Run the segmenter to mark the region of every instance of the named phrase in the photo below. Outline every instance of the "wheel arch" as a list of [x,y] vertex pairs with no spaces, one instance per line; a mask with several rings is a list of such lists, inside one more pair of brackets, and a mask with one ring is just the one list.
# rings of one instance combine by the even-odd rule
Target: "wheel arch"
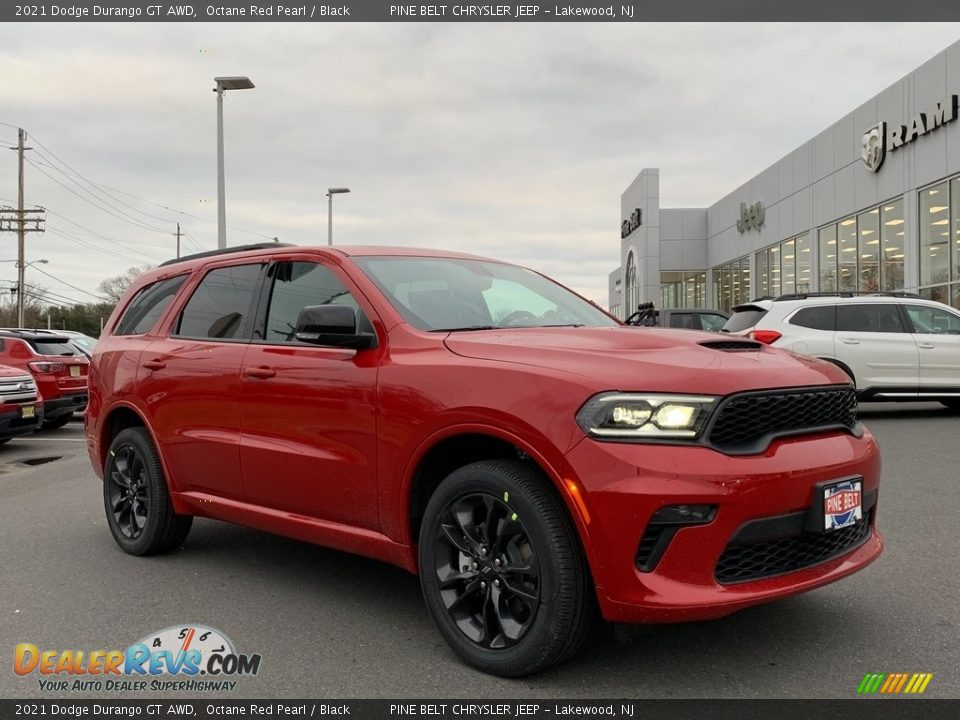
[[548,455],[524,440],[501,428],[483,425],[468,425],[448,428],[433,435],[423,441],[405,471],[402,495],[406,540],[413,547],[417,546],[420,526],[426,505],[436,488],[445,477],[458,468],[481,460],[499,458],[516,459],[530,466],[543,476],[547,484],[557,495],[574,529],[592,579],[598,566],[589,534],[590,514],[580,490],[580,486],[571,469],[563,467],[564,463],[560,453],[552,462]]
[[829,357],[818,356],[818,359],[832,364],[839,368],[846,373],[851,380],[855,388],[857,387],[855,374],[847,364],[840,360],[835,358]]

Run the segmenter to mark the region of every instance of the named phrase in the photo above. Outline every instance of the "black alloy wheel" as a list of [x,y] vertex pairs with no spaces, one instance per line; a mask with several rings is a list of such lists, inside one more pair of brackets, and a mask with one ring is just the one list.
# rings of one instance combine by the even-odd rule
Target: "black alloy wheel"
[[149,513],[150,503],[145,474],[145,464],[137,449],[132,444],[126,444],[113,451],[113,467],[107,479],[110,508],[117,527],[125,538],[135,540],[141,536],[146,525]]
[[149,433],[144,427],[132,427],[120,431],[111,442],[103,470],[103,495],[107,524],[116,542],[125,552],[135,555],[150,555],[169,551],[181,547],[191,528],[193,517],[174,512],[161,461]]
[[419,530],[419,572],[426,605],[437,628],[452,650],[473,667],[502,677],[518,677],[538,672],[563,661],[580,650],[598,627],[596,595],[578,535],[557,488],[537,468],[514,459],[492,459],[470,463],[451,472],[433,492],[425,508]]
[[444,511],[436,533],[435,571],[443,604],[455,624],[468,639],[484,648],[499,649],[512,646],[527,632],[536,617],[540,602],[540,579],[539,564],[527,530],[515,511],[498,498],[489,493],[475,493],[456,499]]

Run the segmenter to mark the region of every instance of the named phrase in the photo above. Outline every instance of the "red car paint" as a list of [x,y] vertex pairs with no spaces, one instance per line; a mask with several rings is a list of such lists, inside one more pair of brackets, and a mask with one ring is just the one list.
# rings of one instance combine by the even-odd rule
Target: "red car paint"
[[0,362],[19,369],[33,376],[44,404],[44,420],[49,421],[84,410],[87,402],[87,378],[89,362],[79,351],[73,357],[56,354],[46,354],[37,350],[67,343],[67,337],[16,330],[0,330]]
[[40,427],[43,417],[43,403],[37,391],[36,384],[27,372],[18,368],[0,364],[0,442],[4,442],[8,439],[31,434]]
[[[856,550],[813,566],[760,580],[723,585],[713,578],[716,561],[734,532],[747,521],[805,511],[813,504],[816,483],[861,475],[863,494],[876,493],[882,463],[871,433],[822,432],[775,439],[761,454],[729,455],[707,447],[597,441],[584,435],[574,416],[591,396],[608,390],[726,395],[750,390],[846,385],[847,377],[833,365],[767,347],[752,353],[721,352],[698,345],[717,335],[683,330],[560,327],[441,333],[421,331],[407,323],[353,259],[369,256],[471,257],[452,253],[392,248],[322,248],[278,247],[184,261],[141,275],[109,321],[94,352],[85,427],[92,467],[102,476],[106,449],[117,431],[134,420],[146,426],[158,447],[176,512],[218,518],[376,558],[416,571],[417,559],[411,504],[421,462],[439,442],[455,437],[486,436],[508,442],[541,468],[566,503],[588,560],[602,612],[611,621],[658,622],[709,618],[829,583],[864,567],[879,555],[884,545],[874,525]],[[359,351],[301,345],[182,339],[169,334],[177,317],[206,271],[258,260],[308,261],[327,265],[354,296],[380,338],[377,348]],[[653,573],[638,570],[634,557],[646,524],[657,509],[670,504],[711,504],[719,509],[711,523],[679,529]],[[136,292],[160,279],[188,274],[169,306],[143,335],[113,335],[119,319]]]

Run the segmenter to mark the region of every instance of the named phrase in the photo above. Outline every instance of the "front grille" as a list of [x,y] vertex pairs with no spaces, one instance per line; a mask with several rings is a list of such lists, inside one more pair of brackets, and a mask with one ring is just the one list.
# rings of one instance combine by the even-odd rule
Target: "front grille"
[[765,346],[759,342],[747,341],[724,340],[722,341],[710,341],[699,343],[702,347],[729,352],[748,352],[761,351]]
[[37,389],[34,379],[30,376],[23,376],[21,377],[8,377],[0,379],[0,402],[9,403],[29,402],[36,401],[37,397]]
[[707,435],[708,441],[714,447],[728,453],[740,453],[763,452],[774,437],[815,432],[819,430],[842,428],[855,432],[858,427],[856,393],[851,387],[837,387],[736,394],[722,401]]
[[799,570],[824,562],[853,550],[867,539],[871,529],[870,513],[865,513],[864,519],[860,522],[837,531],[815,534],[811,533],[746,544],[737,544],[736,536],[726,547],[717,564],[715,571],[716,580],[722,584],[731,584],[769,577]]

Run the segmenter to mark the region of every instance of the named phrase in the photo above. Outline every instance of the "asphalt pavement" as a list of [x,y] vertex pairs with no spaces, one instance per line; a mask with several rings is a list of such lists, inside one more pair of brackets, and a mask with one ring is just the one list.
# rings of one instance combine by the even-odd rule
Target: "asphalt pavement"
[[[661,626],[618,626],[598,635],[586,653],[543,675],[514,681],[489,677],[464,666],[448,649],[430,623],[415,577],[385,564],[215,521],[198,520],[183,549],[166,557],[134,558],[119,551],[105,525],[100,486],[88,463],[80,423],[8,443],[0,451],[0,697],[103,697],[106,693],[43,692],[34,675],[22,679],[11,671],[15,644],[28,641],[44,649],[120,649],[156,630],[180,624],[201,624],[221,630],[241,652],[262,654],[260,674],[239,680],[237,690],[219,697],[466,698],[844,698],[853,697],[865,672],[933,672],[926,697],[960,697],[960,539],[956,519],[960,502],[960,417],[934,404],[863,405],[861,416],[880,441],[885,463],[879,506],[879,526],[888,546],[882,557],[866,570],[831,586],[714,621]],[[116,692],[113,697],[144,697]]]

